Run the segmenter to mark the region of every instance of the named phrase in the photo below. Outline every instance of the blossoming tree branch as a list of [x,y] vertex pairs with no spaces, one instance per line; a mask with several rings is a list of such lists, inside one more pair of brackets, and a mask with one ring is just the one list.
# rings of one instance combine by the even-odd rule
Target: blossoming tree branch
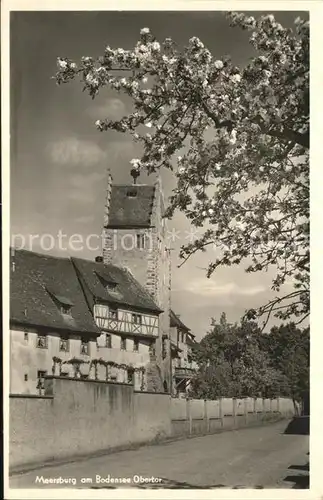
[[[248,273],[276,268],[272,286],[278,296],[257,310],[249,311],[248,317],[266,314],[265,319],[272,313],[282,320],[296,315],[301,322],[309,313],[309,23],[299,18],[295,21],[295,30],[287,29],[277,22],[272,14],[257,18],[230,12],[227,16],[230,26],[250,31],[250,42],[257,53],[244,68],[235,67],[229,57],[215,58],[197,37],[190,38],[186,48],[180,51],[170,37],[159,43],[147,27],[141,30],[139,40],[133,50],[105,48],[103,55],[97,59],[84,56],[78,64],[67,58],[59,58],[56,79],[58,85],[80,77],[83,88],[93,99],[105,86],[129,96],[133,104],[132,113],[117,120],[96,120],[98,131],[114,130],[131,135],[142,147],[142,157],[130,161],[134,169],[154,173],[163,167],[173,170],[178,183],[171,197],[167,215],[171,217],[177,208],[183,212],[195,227],[207,227],[199,239],[181,248],[181,256],[184,262],[194,253],[211,245],[217,247],[216,257],[208,269],[208,277],[220,266],[236,265],[246,261]],[[285,282],[294,282],[293,292],[281,294]]]

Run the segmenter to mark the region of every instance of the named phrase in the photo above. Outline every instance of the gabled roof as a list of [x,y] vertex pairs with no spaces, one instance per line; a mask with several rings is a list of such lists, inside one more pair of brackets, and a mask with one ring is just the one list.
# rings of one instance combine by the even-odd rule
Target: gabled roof
[[[152,227],[151,219],[155,193],[155,186],[147,185],[112,185],[111,192],[109,214],[108,224],[107,227],[116,228],[139,227]],[[137,196],[129,196],[130,192],[135,195]]]
[[[94,303],[101,300],[106,303],[133,307],[138,310],[148,311],[159,315],[161,311],[148,293],[135,279],[128,271],[114,266],[87,260],[75,258],[64,258],[36,253],[25,250],[16,250],[11,258],[15,261],[14,272],[11,268],[10,301],[10,320],[14,323],[56,330],[62,330],[93,335],[97,336],[101,333],[95,323],[92,312]],[[105,278],[116,284],[116,289],[110,290],[106,288],[97,273]],[[58,306],[59,303],[71,306],[71,315],[62,314]]]
[[[90,312],[72,263],[70,259],[40,254],[25,250],[16,250],[11,258],[15,261],[14,271],[11,270],[10,285],[10,318],[12,322],[54,329],[99,335],[99,331]],[[71,315],[62,315],[54,299],[71,305]]]
[[172,309],[170,312],[170,326],[172,327],[176,327],[183,331],[190,332],[190,330],[180,319],[174,312]]
[[[92,300],[102,301],[115,304],[133,307],[137,309],[158,313],[163,312],[155,303],[148,292],[140,285],[129,271],[112,265],[106,265],[102,263],[76,258],[71,258],[85,293],[92,297]],[[116,283],[116,288],[112,290],[104,287],[103,280],[99,278],[107,278],[107,282]]]

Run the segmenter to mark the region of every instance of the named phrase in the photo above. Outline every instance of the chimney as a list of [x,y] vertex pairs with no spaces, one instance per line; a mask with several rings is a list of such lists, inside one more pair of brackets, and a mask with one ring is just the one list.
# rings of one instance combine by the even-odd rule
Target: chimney
[[101,256],[96,256],[95,258],[95,262],[99,263],[103,263],[103,257]]

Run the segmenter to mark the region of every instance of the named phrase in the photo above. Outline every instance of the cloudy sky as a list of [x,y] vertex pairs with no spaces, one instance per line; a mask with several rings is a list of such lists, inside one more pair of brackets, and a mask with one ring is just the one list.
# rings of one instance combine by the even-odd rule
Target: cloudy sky
[[[77,60],[82,56],[100,56],[107,45],[129,49],[135,45],[141,28],[148,26],[159,40],[171,36],[179,46],[184,46],[190,37],[198,36],[216,57],[229,54],[237,65],[244,65],[253,54],[246,32],[230,28],[220,12],[16,12],[11,15],[11,235],[25,235],[26,247],[30,248],[29,235],[57,235],[59,231],[69,236],[77,233],[85,237],[90,234],[101,234],[102,228],[107,166],[111,169],[114,181],[118,183],[129,181],[129,159],[138,156],[137,146],[125,135],[112,132],[100,134],[93,125],[97,118],[117,117],[127,112],[129,104],[123,97],[107,90],[93,101],[82,90],[77,82],[59,87],[51,77],[56,73],[56,57],[61,56]],[[174,309],[199,338],[205,334],[209,326],[211,317],[218,318],[223,310],[231,321],[238,320],[246,309],[263,304],[270,296],[271,273],[253,275],[245,274],[242,268],[221,269],[208,280],[203,269],[212,259],[212,251],[195,256],[179,269],[178,251],[190,226],[182,215],[178,213],[170,223],[170,227],[179,231],[180,237],[173,242],[173,283],[172,304]],[[55,248],[48,252],[57,255],[76,255],[92,259],[101,252],[84,249],[81,253],[70,248],[67,253]],[[274,15],[283,25],[291,25],[300,12],[281,12]],[[166,196],[171,193],[174,183],[170,172],[163,172],[162,176]],[[35,238],[32,245],[32,250],[44,252]],[[16,237],[16,246],[20,245],[20,239]]]

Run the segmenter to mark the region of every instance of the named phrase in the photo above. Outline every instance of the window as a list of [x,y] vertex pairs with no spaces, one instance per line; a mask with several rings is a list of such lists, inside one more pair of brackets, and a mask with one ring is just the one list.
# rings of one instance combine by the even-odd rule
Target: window
[[69,315],[71,315],[71,307],[70,305],[62,304],[60,308],[62,314]]
[[115,290],[116,289],[116,285],[118,285],[114,282],[106,282],[105,287],[107,291]]
[[137,192],[136,188],[132,188],[134,189],[129,189],[127,192],[127,196],[130,197],[135,197],[137,196]]
[[120,346],[121,350],[126,350],[126,338],[121,337],[120,342]]
[[39,390],[40,394],[41,392],[44,388],[44,380],[47,373],[47,371],[39,370],[37,372],[37,387],[35,387]]
[[28,374],[25,374],[24,377],[24,381],[28,381]]
[[38,349],[39,348],[47,349],[48,346],[47,337],[46,335],[39,335],[38,333],[37,337],[37,341],[36,345]]
[[166,380],[164,380],[163,384],[164,392],[168,393],[166,392],[168,392],[168,385]]
[[154,341],[150,344],[149,349],[150,358],[151,357],[155,357],[156,353],[155,347],[155,343]]
[[60,339],[59,350],[63,352],[69,352],[69,341],[68,337],[64,336],[61,336]]
[[137,325],[141,325],[142,323],[142,316],[139,314],[132,314],[132,322]]
[[28,331],[26,330],[24,330],[24,339],[27,343],[28,341]]
[[68,377],[69,375],[69,373],[67,372],[61,372],[60,375],[62,377]]
[[89,341],[86,339],[82,338],[81,341],[81,348],[80,350],[81,354],[89,355]]
[[130,369],[127,370],[127,379],[129,384],[133,384],[134,382],[134,370],[130,368]]
[[118,310],[113,309],[109,309],[109,318],[115,320],[119,319],[118,318]]
[[144,249],[145,247],[145,235],[143,234],[137,234],[136,237],[136,245],[138,249]]
[[162,341],[162,355],[163,359],[165,359],[167,355],[166,344],[166,339],[163,338]]
[[112,341],[111,334],[107,333],[105,337],[105,344],[107,348],[111,348],[112,346]]
[[116,382],[117,380],[117,376],[112,376],[111,375],[110,380]]
[[138,339],[134,339],[133,347],[133,351],[136,352],[140,351],[139,350],[139,341]]

